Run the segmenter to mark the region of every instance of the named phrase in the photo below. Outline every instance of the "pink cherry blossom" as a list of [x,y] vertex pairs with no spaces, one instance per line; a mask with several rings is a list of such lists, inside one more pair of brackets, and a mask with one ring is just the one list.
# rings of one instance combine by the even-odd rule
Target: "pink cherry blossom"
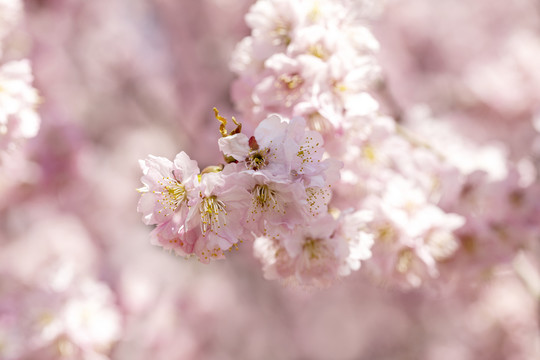
[[139,190],[142,194],[137,210],[143,214],[143,221],[147,224],[158,224],[164,222],[169,217],[174,217],[176,222],[179,223],[184,222],[187,215],[189,200],[197,195],[194,191],[196,184],[198,175],[200,171],[196,161],[191,160],[186,153],[181,152],[175,157],[174,162],[162,157],[149,156],[148,159],[139,161],[143,174],[141,180],[145,186]]
[[255,242],[255,254],[262,260],[265,276],[269,279],[282,279],[288,282],[305,286],[327,286],[337,279],[341,266],[348,254],[348,247],[343,238],[335,235],[337,223],[332,216],[328,215],[311,223],[307,226],[297,226],[293,231],[281,230],[264,237],[257,238]]
[[213,257],[219,257],[220,251],[228,250],[240,241],[244,231],[242,225],[245,220],[247,206],[250,196],[244,187],[237,185],[239,175],[222,172],[202,174],[200,182],[197,188],[198,196],[189,202],[190,209],[186,223],[186,231],[194,230],[198,228],[200,232],[201,250],[209,251]]
[[255,173],[252,177],[248,189],[250,189],[252,199],[248,211],[246,222],[246,226],[251,229],[257,234],[263,234],[267,232],[269,227],[278,226],[282,225],[291,228],[304,222],[308,216],[308,192],[302,183],[297,182],[283,181],[268,178],[262,173]]

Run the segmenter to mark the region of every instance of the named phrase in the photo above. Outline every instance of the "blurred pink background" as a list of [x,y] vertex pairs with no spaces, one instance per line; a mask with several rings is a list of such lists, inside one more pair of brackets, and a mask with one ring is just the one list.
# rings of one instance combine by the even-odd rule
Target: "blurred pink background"
[[[8,40],[5,58],[29,57],[42,103],[39,108],[42,121],[38,137],[28,140],[14,170],[1,172],[0,197],[0,359],[344,359],[491,359],[532,360],[540,358],[539,311],[539,245],[498,269],[489,281],[479,286],[448,291],[428,289],[404,290],[376,284],[360,271],[327,289],[307,290],[265,280],[249,243],[226,260],[205,265],[176,257],[149,244],[149,231],[136,211],[140,173],[137,160],[152,154],[170,158],[183,149],[203,168],[221,160],[215,139],[220,135],[211,108],[216,106],[224,116],[237,115],[228,92],[234,77],[228,66],[234,46],[249,32],[242,18],[253,1],[203,0],[26,0],[24,24]],[[530,120],[540,114],[540,3],[535,0],[498,1],[482,0],[467,1],[387,0],[383,5],[357,1],[370,13],[374,33],[381,43],[380,60],[392,98],[386,109],[405,120],[428,105],[433,116],[450,125],[458,136],[473,144],[502,146],[510,158],[538,160],[540,139]]]

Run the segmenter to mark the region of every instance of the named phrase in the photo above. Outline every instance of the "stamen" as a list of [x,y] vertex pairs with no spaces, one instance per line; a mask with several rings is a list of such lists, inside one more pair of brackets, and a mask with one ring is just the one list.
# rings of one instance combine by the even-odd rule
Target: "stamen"
[[199,208],[201,217],[201,229],[203,236],[209,231],[216,233],[221,227],[226,226],[226,219],[227,213],[225,204],[215,196],[204,197]]
[[301,85],[302,85],[304,81],[300,75],[296,74],[288,75],[290,74],[282,74],[278,79],[284,86],[290,90],[293,90],[297,88]]
[[276,25],[275,29],[270,33],[273,38],[274,36],[273,42],[272,42],[274,46],[280,46],[282,45],[287,46],[291,43],[291,39],[289,34],[291,26],[282,22],[278,22]]
[[325,258],[329,258],[333,257],[331,250],[328,247],[322,239],[314,238],[307,237],[303,245],[303,249],[304,253],[308,258],[310,260],[320,260]]
[[155,194],[161,195],[161,197],[158,201],[164,208],[172,211],[176,211],[182,204],[187,201],[187,194],[185,188],[183,184],[177,180],[167,177],[162,179],[162,181],[158,181],[162,188],[162,191],[154,191]]
[[252,196],[252,204],[250,208],[251,216],[247,221],[256,221],[256,215],[264,212],[271,211],[277,213],[286,214],[286,210],[284,206],[284,202],[282,198],[281,200],[278,193],[267,185],[263,184],[264,185],[258,184],[253,189],[251,192]]
[[322,44],[318,43],[310,46],[309,45],[308,53],[322,60],[325,60],[327,57],[328,56],[326,51]]
[[363,147],[362,152],[364,156],[369,162],[373,163],[377,160],[377,156],[374,147],[368,144],[367,144]]
[[266,149],[251,151],[249,154],[246,160],[246,167],[253,170],[259,170],[263,168],[267,165],[268,165],[268,155],[270,151],[268,148],[264,148]]
[[314,217],[320,215],[323,211],[327,211],[327,207],[331,196],[331,192],[328,189],[315,187],[310,187],[306,189],[308,208],[310,214]]
[[[314,144],[314,139],[311,137],[306,137],[305,144],[300,146],[298,151],[296,155],[298,157],[302,160],[302,167],[299,169],[302,173],[304,170],[304,165],[308,165],[315,162],[315,158],[320,144],[318,143]],[[321,162],[318,159],[317,162]]]
[[256,185],[252,192],[254,195],[254,200],[259,207],[264,208],[269,208],[271,205],[274,209],[277,204],[276,196],[275,198],[276,192],[270,189],[267,185]]
[[308,16],[311,21],[314,22],[318,21],[318,20],[321,16],[322,13],[319,2],[315,2],[313,7],[309,13]]
[[414,257],[412,250],[408,249],[404,249],[399,253],[398,258],[396,265],[396,270],[401,273],[405,273],[411,269],[413,263]]

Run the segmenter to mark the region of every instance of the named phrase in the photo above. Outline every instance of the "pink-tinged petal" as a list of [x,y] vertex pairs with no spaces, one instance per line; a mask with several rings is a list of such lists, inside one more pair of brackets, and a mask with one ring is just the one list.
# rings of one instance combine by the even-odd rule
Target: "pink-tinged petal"
[[260,147],[266,147],[275,146],[280,142],[280,138],[284,137],[288,124],[288,123],[282,119],[278,114],[271,115],[260,123],[255,130],[254,135]]
[[194,189],[195,185],[194,182],[199,171],[196,162],[190,159],[184,152],[177,155],[174,163],[165,158],[149,155],[147,159],[139,161],[143,174],[141,181],[145,186],[138,190],[142,193],[137,210],[143,214],[143,221],[147,224],[159,224],[173,218],[181,218],[178,222],[186,222],[187,208],[190,199],[196,196]]
[[175,178],[183,182],[187,182],[187,180],[198,175],[200,171],[196,160],[191,160],[187,154],[183,151],[176,155],[174,162],[174,168],[173,173]]
[[234,157],[233,158],[238,161],[244,161],[248,155],[250,150],[249,141],[248,137],[241,133],[234,135],[223,137],[218,140],[219,150],[226,156]]

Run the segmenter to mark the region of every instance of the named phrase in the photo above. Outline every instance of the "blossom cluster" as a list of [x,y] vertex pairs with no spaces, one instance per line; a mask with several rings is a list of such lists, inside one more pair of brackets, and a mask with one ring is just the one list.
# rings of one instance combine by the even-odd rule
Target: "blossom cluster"
[[224,252],[238,247],[239,242],[257,238],[255,246],[265,258],[265,274],[271,278],[289,279],[304,284],[325,284],[360,267],[360,260],[370,257],[371,238],[362,237],[358,229],[358,214],[330,215],[328,207],[331,196],[331,187],[339,175],[340,162],[324,157],[323,138],[317,131],[306,130],[305,120],[301,118],[286,119],[274,113],[261,122],[250,138],[241,132],[241,125],[233,118],[238,127],[229,133],[226,129],[227,120],[215,110],[216,118],[222,122],[220,129],[222,136],[217,143],[228,164],[206,168],[201,172],[196,163],[183,152],[179,153],[173,161],[160,157],[151,156],[140,162],[143,173],[142,181],[144,185],[138,207],[145,223],[157,226],[152,233],[152,242],[181,256],[195,256],[204,263],[224,257]]
[[[464,217],[448,211],[441,206],[440,200],[447,184],[454,181],[459,172],[400,125],[394,117],[381,115],[381,103],[385,100],[381,93],[385,81],[376,57],[379,44],[369,29],[365,26],[353,3],[346,1],[300,1],[292,3],[278,0],[263,0],[256,3],[246,16],[246,21],[251,28],[251,35],[240,41],[230,66],[239,76],[232,88],[233,98],[245,117],[255,122],[272,112],[305,117],[309,128],[318,132],[326,139],[328,156],[340,159],[344,164],[339,181],[336,185],[332,205],[340,211],[362,213],[362,221],[356,231],[374,239],[373,257],[366,266],[374,276],[384,281],[396,281],[411,286],[417,286],[427,279],[439,276],[438,263],[445,261],[457,251],[459,243],[454,232],[465,223]],[[265,264],[274,252],[272,248],[262,257]]]
[[239,76],[232,88],[232,96],[238,108],[247,119],[258,122],[269,113],[276,112],[286,116],[304,116],[310,128],[324,133],[342,130],[341,121],[345,113],[352,115],[364,115],[377,109],[377,103],[367,91],[380,80],[380,69],[374,55],[380,46],[370,31],[355,15],[355,7],[352,1],[330,1],[304,0],[291,2],[283,0],[257,1],[246,15],[246,22],[253,32],[238,44],[231,61],[231,69]]
[[[458,232],[468,220],[468,213],[452,206],[463,193],[458,184],[465,182],[464,172],[426,142],[391,117],[382,115],[378,91],[384,82],[376,57],[378,42],[354,11],[353,2],[261,0],[255,3],[245,17],[252,31],[237,47],[230,66],[239,76],[232,88],[233,99],[249,126],[256,127],[251,139],[237,130],[228,135],[223,125],[219,146],[229,164],[222,168],[200,172],[196,164],[183,152],[173,162],[152,156],[141,163],[145,194],[138,205],[146,224],[157,225],[152,234],[153,242],[184,256],[194,254],[203,262],[220,257],[241,239],[255,238],[254,253],[262,262],[266,277],[272,279],[293,279],[304,284],[324,284],[359,267],[359,261],[370,257],[373,243],[373,259],[367,262],[367,268],[377,279],[418,286],[428,279],[440,277],[439,264],[448,262],[471,236],[461,239]],[[341,159],[342,169],[329,160],[320,161],[323,157]],[[334,183],[333,195],[326,187]],[[282,121],[277,113],[289,120]]]
[[[143,199],[139,206],[147,224],[158,225],[153,234],[154,242],[183,255],[197,254],[201,261],[223,257],[222,252],[241,240],[255,235],[254,252],[262,262],[267,278],[288,279],[293,273],[300,283],[324,283],[359,267],[359,260],[372,256],[370,249],[373,242],[373,257],[365,266],[377,280],[416,287],[427,281],[443,276],[452,277],[458,268],[463,275],[479,278],[494,264],[509,261],[515,253],[536,235],[530,219],[536,207],[521,200],[526,188],[534,190],[504,158],[496,154],[504,177],[493,178],[480,160],[474,160],[479,149],[469,149],[469,165],[454,161],[454,154],[418,128],[435,120],[410,112],[384,115],[385,110],[397,111],[376,56],[380,44],[364,24],[355,2],[303,0],[292,2],[281,0],[260,0],[253,5],[245,17],[252,34],[238,43],[230,67],[239,76],[232,86],[232,96],[248,127],[256,127],[254,138],[238,133],[224,134],[218,145],[229,163],[216,173],[201,175],[184,153],[176,161],[178,169],[164,159],[152,158],[143,163],[145,192],[154,192],[153,200]],[[294,163],[311,158],[313,151],[318,161],[323,158],[339,159],[343,167],[328,166],[335,171],[332,194],[326,187],[327,177],[309,176],[322,171]],[[234,215],[236,223],[228,221],[225,214],[236,210],[235,203],[244,204],[240,213]],[[486,189],[500,188],[501,199],[485,196]],[[517,218],[510,228],[501,229],[500,219]],[[214,194],[215,182],[220,184],[217,188],[231,204],[227,205]],[[496,214],[491,213],[501,202],[510,206]],[[271,214],[266,209],[266,200],[276,204]],[[266,131],[277,134],[270,144]],[[158,167],[162,178],[158,179],[153,174]],[[276,113],[291,121],[280,122]],[[266,157],[276,157],[279,167]],[[248,211],[245,199],[251,197],[251,204]],[[283,130],[284,123],[296,130]],[[510,243],[504,239],[515,232]],[[304,135],[317,140],[300,140]],[[312,239],[332,239],[326,243]],[[311,214],[315,222],[304,215]],[[520,216],[512,216],[517,209]]]

